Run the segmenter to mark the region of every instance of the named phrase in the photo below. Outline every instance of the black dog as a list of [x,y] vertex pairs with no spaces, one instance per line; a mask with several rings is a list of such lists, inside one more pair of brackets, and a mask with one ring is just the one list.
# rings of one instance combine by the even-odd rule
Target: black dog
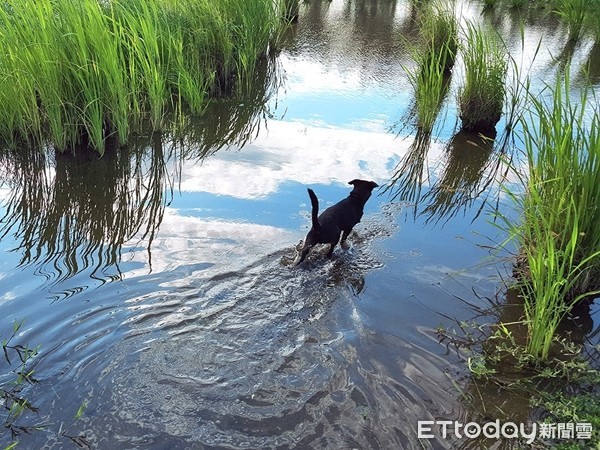
[[328,243],[331,245],[327,255],[331,259],[334,248],[340,240],[340,234],[342,234],[341,239],[343,244],[347,238],[352,229],[362,218],[364,205],[370,197],[373,189],[378,186],[375,182],[355,179],[349,182],[354,188],[347,198],[328,208],[319,217],[318,212],[319,207],[318,200],[314,192],[308,187],[308,191],[312,206],[312,227],[307,235],[297,264],[300,264],[306,257],[311,248],[315,245]]

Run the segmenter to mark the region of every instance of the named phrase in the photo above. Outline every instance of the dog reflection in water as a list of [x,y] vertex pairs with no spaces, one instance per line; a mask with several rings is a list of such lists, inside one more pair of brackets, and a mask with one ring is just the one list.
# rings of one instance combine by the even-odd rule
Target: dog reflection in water
[[330,244],[327,256],[331,258],[335,247],[341,239],[343,244],[355,225],[360,222],[363,214],[364,206],[371,195],[373,189],[378,186],[375,182],[356,179],[348,182],[355,187],[346,198],[334,205],[326,209],[319,216],[318,212],[319,208],[318,200],[313,190],[308,187],[308,193],[311,201],[312,209],[312,226],[306,237],[299,257],[296,264],[302,263],[312,247],[318,244]]

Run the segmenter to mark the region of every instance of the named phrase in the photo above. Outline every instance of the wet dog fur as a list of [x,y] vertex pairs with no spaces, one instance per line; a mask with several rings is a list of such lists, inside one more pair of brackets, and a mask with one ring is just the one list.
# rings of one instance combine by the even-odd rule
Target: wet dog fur
[[318,244],[331,244],[327,256],[331,258],[335,247],[340,240],[340,234],[342,243],[346,240],[353,228],[362,218],[364,206],[371,195],[372,190],[378,186],[375,182],[355,179],[348,183],[355,186],[347,198],[328,208],[319,215],[318,214],[319,207],[318,200],[314,192],[308,187],[308,193],[311,201],[312,209],[312,227],[306,236],[302,250],[296,264],[303,262],[312,247]]

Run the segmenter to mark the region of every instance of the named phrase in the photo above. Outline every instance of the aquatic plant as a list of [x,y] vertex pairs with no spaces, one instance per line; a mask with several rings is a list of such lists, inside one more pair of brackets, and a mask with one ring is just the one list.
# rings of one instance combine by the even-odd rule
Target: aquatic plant
[[283,13],[283,0],[222,0],[216,3],[205,0],[115,0],[104,2],[93,0],[6,0],[0,7],[0,44],[4,50],[0,55],[0,136],[9,143],[21,139],[49,142],[60,150],[88,141],[102,153],[106,136],[115,134],[121,143],[148,118],[154,129],[161,129],[166,111],[201,113],[208,97],[243,91],[251,78],[257,61],[267,54],[279,37],[284,25],[280,18]]
[[458,93],[459,115],[464,130],[485,132],[494,128],[501,116],[504,104],[505,94],[505,80],[508,66],[505,49],[493,31],[477,27],[471,23],[467,23],[465,30],[465,37],[466,43],[461,47],[464,60],[465,75],[464,82]]
[[[13,342],[20,333],[24,320],[13,322],[12,334],[1,342],[1,350],[8,369],[7,373],[0,372],[0,376],[8,375],[0,385],[0,402],[4,410],[3,425],[3,430],[0,434],[0,441],[8,444],[3,450],[11,450],[19,446],[19,436],[42,430],[48,431],[49,425],[44,423],[28,424],[20,423],[20,419],[28,412],[35,413],[39,411],[27,397],[24,393],[26,386],[39,382],[33,377],[34,371],[31,367],[32,361],[38,354],[39,346],[35,348]],[[85,436],[71,433],[70,429],[83,414],[87,404],[84,400],[69,425],[61,424],[59,429],[56,433],[57,438],[67,438],[81,448],[91,448],[90,443]],[[13,363],[18,364],[17,368],[10,370]]]
[[[588,12],[590,12],[593,5],[591,0],[553,0],[553,13],[557,15],[569,28],[568,40],[572,42],[579,39]],[[596,22],[600,19],[596,16],[595,20]]]
[[577,302],[582,301],[599,292],[600,284],[600,235],[597,228],[600,218],[600,114],[597,106],[589,110],[588,92],[585,88],[575,104],[570,97],[570,85],[568,76],[563,80],[558,80],[555,86],[547,88],[552,98],[551,104],[530,94],[530,111],[522,116],[523,140],[528,160],[528,175],[525,194],[521,197],[507,192],[522,207],[523,217],[519,223],[503,218],[508,230],[517,237],[520,251],[516,273],[520,290],[525,302],[525,318],[528,329],[527,351],[537,360],[547,360],[559,324]]
[[421,33],[424,42],[422,46],[412,47],[412,53],[417,66],[416,70],[406,69],[409,81],[413,87],[415,99],[409,114],[416,116],[416,126],[421,133],[431,133],[449,87],[449,73],[454,64],[458,46],[457,30],[458,26],[452,8],[436,3],[432,5],[426,5],[421,15],[420,24]]
[[597,449],[600,444],[600,398],[597,387],[600,382],[600,372],[589,367],[587,372],[592,374],[592,379],[577,389],[573,389],[572,383],[558,392],[542,392],[539,399],[536,399],[535,406],[540,407],[547,411],[549,416],[547,420],[551,420],[556,423],[574,423],[591,423],[591,439],[585,443],[567,443],[558,441],[551,447],[560,450],[574,450],[594,448],[594,444]]
[[300,0],[283,0],[284,10],[284,18],[289,21],[294,22],[298,21],[299,13],[299,6]]
[[438,62],[442,63],[445,71],[451,70],[454,64],[458,48],[458,23],[454,13],[455,1],[445,3],[437,2],[427,6],[422,14],[421,25],[421,32],[424,38],[426,45],[426,52],[434,52],[443,54],[438,58]]
[[[26,385],[34,383],[33,372],[30,367],[32,358],[36,357],[38,349],[29,348],[28,346],[19,344],[14,344],[13,341],[20,331],[24,321],[14,321],[12,334],[1,342],[3,358],[9,370],[14,360],[18,360],[18,369],[13,369],[10,373],[15,373],[14,377],[9,376],[9,381],[5,382],[0,385],[0,401],[5,412],[3,419],[3,425],[4,433],[10,433],[12,441],[22,432],[27,432],[28,428],[15,424],[19,417],[26,411],[38,411],[23,394],[22,391]],[[5,375],[5,373],[0,373],[0,375]]]
[[408,72],[408,78],[414,90],[414,105],[411,109],[411,115],[414,113],[417,129],[424,133],[431,133],[449,86],[449,78],[445,75],[444,66],[444,62],[445,52],[428,51],[420,56],[419,66],[416,72]]

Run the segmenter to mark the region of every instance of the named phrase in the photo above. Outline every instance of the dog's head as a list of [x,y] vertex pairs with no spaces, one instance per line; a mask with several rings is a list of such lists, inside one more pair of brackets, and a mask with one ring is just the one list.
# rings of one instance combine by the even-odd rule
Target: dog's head
[[373,189],[379,186],[378,184],[372,181],[361,180],[359,179],[354,179],[348,183],[354,186],[354,187],[350,195],[360,198],[364,204],[369,198]]

